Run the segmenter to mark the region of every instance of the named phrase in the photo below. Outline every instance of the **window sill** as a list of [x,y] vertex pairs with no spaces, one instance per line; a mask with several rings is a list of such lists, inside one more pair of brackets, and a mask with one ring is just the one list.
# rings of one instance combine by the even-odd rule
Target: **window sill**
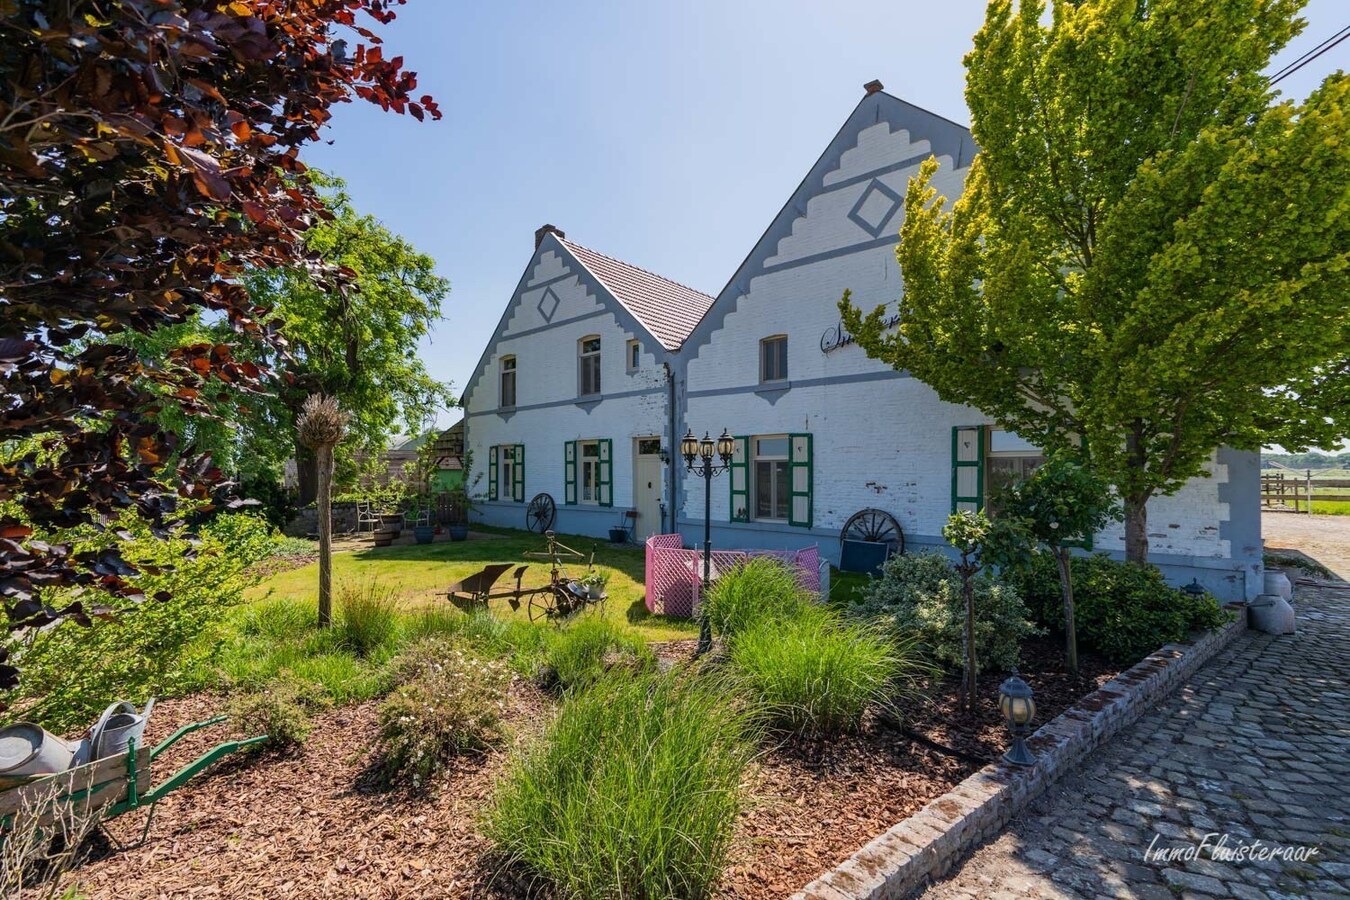
[[784,381],[761,382],[759,386],[755,388],[755,393],[762,395],[776,396],[791,389],[791,380],[782,380]]
[[603,395],[599,394],[581,396],[577,398],[574,405],[582,409],[589,411],[599,404],[603,400]]

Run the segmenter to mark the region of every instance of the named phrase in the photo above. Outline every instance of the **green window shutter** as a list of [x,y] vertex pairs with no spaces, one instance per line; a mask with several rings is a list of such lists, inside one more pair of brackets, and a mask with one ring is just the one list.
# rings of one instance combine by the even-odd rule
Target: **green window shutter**
[[749,511],[749,447],[750,437],[737,435],[734,439],[734,449],[729,471],[730,479],[730,521],[748,522],[750,518]]
[[613,507],[612,474],[612,441],[608,439],[600,439],[598,443],[599,455],[599,506]]
[[984,426],[958,426],[952,428],[952,512],[965,511],[977,512],[984,508]]
[[524,477],[525,453],[523,444],[518,444],[514,446],[515,461],[513,471],[513,478],[512,493],[514,502],[524,502]]
[[565,505],[575,505],[577,501],[577,441],[568,441],[564,443],[565,455],[564,474],[565,480],[564,499]]
[[488,500],[493,501],[498,500],[498,476],[499,454],[499,446],[494,445],[489,448],[489,458],[488,475],[489,479],[488,492]]
[[812,434],[790,434],[789,475],[789,525],[810,528],[813,523],[813,478],[812,455]]

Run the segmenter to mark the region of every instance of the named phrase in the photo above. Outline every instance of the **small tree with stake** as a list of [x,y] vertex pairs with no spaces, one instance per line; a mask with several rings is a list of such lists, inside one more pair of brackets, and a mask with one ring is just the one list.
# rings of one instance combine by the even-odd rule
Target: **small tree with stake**
[[975,605],[973,580],[983,567],[982,557],[985,544],[989,541],[993,527],[984,512],[959,511],[952,513],[942,531],[943,537],[960,553],[960,562],[954,567],[962,581],[962,593],[965,610],[965,647],[964,702],[968,709],[974,708],[977,691],[977,679],[978,667],[976,649]]
[[1014,567],[1023,562],[1025,551],[1041,544],[1054,555],[1060,578],[1066,640],[1066,663],[1072,674],[1079,674],[1070,557],[1072,546],[1084,544],[1111,521],[1120,519],[1122,515],[1117,501],[1106,482],[1077,460],[1063,454],[1055,454],[1027,477],[1009,485],[997,494],[998,517],[1012,526],[1004,533],[1013,536],[996,554],[1000,563]]
[[298,424],[300,442],[315,453],[318,475],[316,500],[319,536],[319,584],[318,617],[320,627],[330,627],[332,619],[331,603],[332,587],[331,581],[332,533],[331,496],[333,469],[333,449],[344,437],[348,415],[339,408],[335,398],[314,393],[304,401]]

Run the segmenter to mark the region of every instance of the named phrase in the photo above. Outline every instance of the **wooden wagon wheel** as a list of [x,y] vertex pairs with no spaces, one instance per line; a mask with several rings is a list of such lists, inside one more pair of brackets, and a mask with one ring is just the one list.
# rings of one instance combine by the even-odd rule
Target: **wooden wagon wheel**
[[558,614],[558,602],[552,587],[546,587],[531,594],[527,610],[529,621],[534,621],[551,619]]
[[856,513],[848,520],[841,533],[841,541],[850,540],[890,544],[892,555],[904,553],[904,537],[902,529],[895,517],[885,511],[873,508],[867,508]]
[[530,532],[539,533],[547,532],[552,528],[556,518],[556,504],[550,494],[544,492],[536,495],[530,502],[526,510],[527,528]]

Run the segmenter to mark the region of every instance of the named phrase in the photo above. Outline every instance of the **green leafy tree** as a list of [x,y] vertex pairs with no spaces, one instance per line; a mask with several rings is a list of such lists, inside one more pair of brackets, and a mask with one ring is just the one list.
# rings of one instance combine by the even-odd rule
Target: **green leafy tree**
[[[299,435],[295,428],[303,404],[312,393],[335,397],[351,418],[347,440],[338,448],[335,459],[339,484],[351,484],[362,461],[379,457],[398,428],[419,434],[438,409],[454,405],[449,386],[432,379],[416,350],[441,314],[441,305],[450,288],[447,280],[435,274],[435,262],[371,216],[356,212],[341,180],[311,172],[311,179],[319,183],[332,218],[315,224],[304,236],[305,246],[323,261],[354,273],[346,290],[335,290],[315,277],[308,266],[255,271],[246,281],[251,298],[275,312],[290,344],[289,355],[268,360],[288,377],[275,405],[257,404],[256,430],[269,430],[272,422],[281,421],[287,435]],[[297,441],[292,446],[299,467],[301,504],[314,500],[318,480],[314,454]]]
[[995,498],[998,519],[1015,525],[1007,533],[1015,535],[999,555],[1003,564],[1015,566],[1024,561],[1026,553],[1040,544],[1054,556],[1060,580],[1066,639],[1066,661],[1071,672],[1077,674],[1079,670],[1070,556],[1072,547],[1083,545],[1110,522],[1120,517],[1118,504],[1106,482],[1081,463],[1063,454],[1053,455],[1027,477],[1006,485]]
[[1278,102],[1262,70],[1302,25],[1299,0],[1084,0],[1055,3],[1047,20],[1043,3],[995,0],[965,62],[973,133],[979,147],[960,198],[950,207],[930,184],[938,164],[930,158],[909,186],[897,254],[905,284],[898,329],[888,332],[880,310],[865,316],[844,295],[842,319],[869,354],[926,381],[944,400],[972,405],[1048,450],[1089,448],[1093,466],[1117,488],[1125,506],[1127,558],[1143,562],[1148,554],[1146,503],[1200,475],[1220,445],[1252,450],[1275,441],[1291,449],[1334,445],[1350,429],[1350,150],[1345,109],[1350,79],[1336,72],[1302,103]]

